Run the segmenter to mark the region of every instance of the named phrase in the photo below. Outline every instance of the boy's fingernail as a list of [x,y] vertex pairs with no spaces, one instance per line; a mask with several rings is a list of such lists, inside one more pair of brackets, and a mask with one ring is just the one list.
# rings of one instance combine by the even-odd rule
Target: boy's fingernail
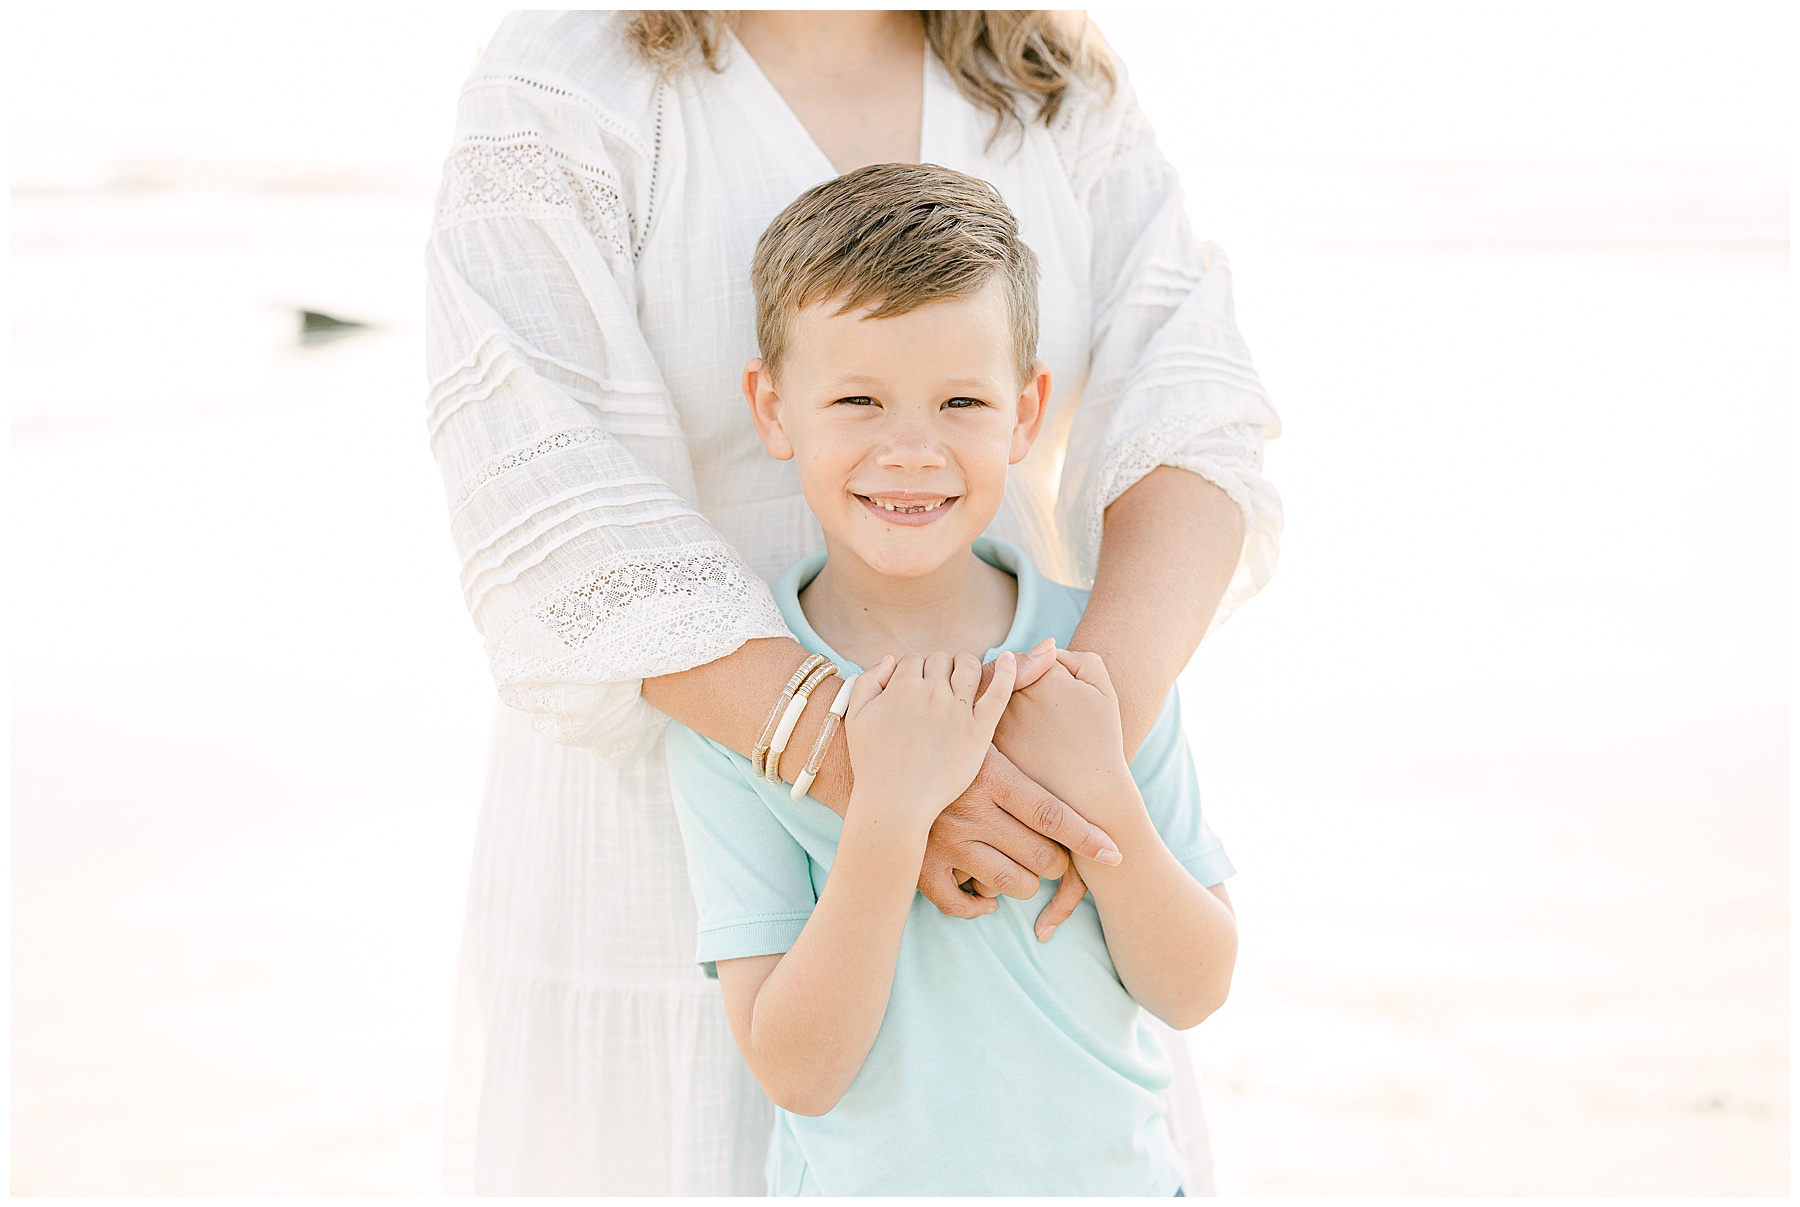
[[1109,866],[1116,866],[1122,863],[1122,855],[1117,850],[1110,848],[1103,848],[1096,856],[1096,862]]
[[1055,648],[1055,639],[1052,637],[1046,637],[1030,649],[1028,653],[1033,656],[1041,654]]

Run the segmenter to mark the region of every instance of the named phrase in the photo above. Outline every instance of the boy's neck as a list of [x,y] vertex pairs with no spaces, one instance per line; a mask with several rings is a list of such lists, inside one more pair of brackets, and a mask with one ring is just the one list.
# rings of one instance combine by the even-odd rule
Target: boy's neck
[[826,566],[799,595],[801,608],[814,630],[835,652],[865,668],[888,654],[969,652],[979,656],[1003,642],[1012,625],[1017,604],[1017,581],[966,549],[926,576],[901,578],[881,574],[828,537]]

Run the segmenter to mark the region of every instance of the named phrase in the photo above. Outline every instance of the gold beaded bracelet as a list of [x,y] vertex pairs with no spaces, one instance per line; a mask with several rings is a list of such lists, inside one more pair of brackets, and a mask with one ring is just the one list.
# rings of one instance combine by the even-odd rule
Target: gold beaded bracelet
[[767,718],[751,757],[753,773],[760,778],[766,776],[766,761],[773,737],[790,701],[797,690],[810,674],[826,661],[823,655],[813,654],[802,662],[788,682]]
[[772,739],[766,762],[766,778],[769,783],[778,785],[782,782],[779,773],[780,758],[814,690],[827,679],[839,673],[839,667],[827,660],[814,669],[791,699]]

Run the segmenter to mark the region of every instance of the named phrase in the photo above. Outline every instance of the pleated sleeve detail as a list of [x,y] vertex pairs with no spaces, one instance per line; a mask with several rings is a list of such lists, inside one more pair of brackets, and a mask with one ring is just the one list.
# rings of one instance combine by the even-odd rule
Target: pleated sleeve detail
[[457,139],[447,163],[427,253],[428,432],[443,477],[465,600],[482,635],[500,697],[551,738],[621,762],[641,751],[667,721],[640,696],[641,679],[688,669],[730,653],[748,639],[788,633],[766,585],[698,511],[687,444],[673,401],[637,322],[634,258],[656,202],[655,82],[645,84],[644,115],[618,114],[553,79],[526,79],[501,67],[475,75],[463,95]]
[[1093,222],[1091,278],[1095,315],[1090,376],[1071,432],[1058,495],[1059,523],[1074,545],[1075,564],[1087,583],[1096,570],[1105,508],[1157,466],[1166,465],[1196,473],[1221,488],[1243,512],[1246,536],[1239,563],[1213,623],[1217,625],[1268,580],[1275,567],[1282,524],[1281,500],[1263,472],[1263,447],[1281,428],[1235,322],[1229,266],[1221,250],[1194,237],[1177,176],[1159,149],[1127,83],[1110,102],[1078,106],[1055,132],[1059,150]]

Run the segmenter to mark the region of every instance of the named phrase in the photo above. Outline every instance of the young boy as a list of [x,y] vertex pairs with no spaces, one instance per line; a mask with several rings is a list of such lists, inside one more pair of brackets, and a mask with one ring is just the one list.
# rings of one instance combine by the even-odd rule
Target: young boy
[[[699,960],[718,976],[740,1052],[779,1109],[768,1165],[771,1194],[1177,1194],[1182,1173],[1164,1118],[1167,1059],[1143,1016],[1146,1009],[1178,1028],[1194,1026],[1225,1000],[1235,955],[1235,923],[1220,884],[1233,870],[1203,820],[1174,696],[1128,767],[1115,696],[1098,657],[1063,652],[1045,677],[1013,694],[1017,651],[1072,635],[1087,594],[1040,577],[1020,550],[981,535],[999,508],[1009,466],[1025,457],[1043,421],[1051,379],[1036,355],[1036,264],[998,193],[977,179],[927,165],[880,165],[821,184],[794,202],[761,237],[753,269],[761,353],[743,377],[754,423],[770,455],[794,462],[827,551],[793,568],[775,593],[794,634],[841,673],[817,667],[815,692],[840,708],[855,783],[844,818],[775,777],[801,781],[812,751],[781,750],[778,717],[806,706],[777,700],[755,762],[672,724],[668,756],[700,919]],[[1119,863],[1080,862],[1091,895],[1046,943],[1032,927],[1053,886],[972,921],[943,917],[915,889],[931,823],[972,781],[997,727],[1013,760],[1114,839]],[[999,652],[984,693],[978,651]]]

